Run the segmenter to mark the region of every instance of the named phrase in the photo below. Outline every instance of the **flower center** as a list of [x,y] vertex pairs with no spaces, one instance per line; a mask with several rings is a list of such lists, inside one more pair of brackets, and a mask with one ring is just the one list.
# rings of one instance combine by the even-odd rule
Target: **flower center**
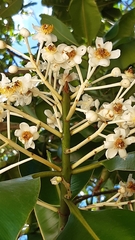
[[122,149],[125,148],[125,143],[122,138],[118,138],[115,142],[114,144],[116,148]]
[[120,103],[115,103],[113,107],[114,112],[117,114],[121,114],[123,112],[122,108],[122,104]]
[[44,23],[41,27],[41,31],[46,34],[50,34],[53,30],[53,25],[45,24]]
[[33,138],[33,134],[32,133],[28,131],[24,131],[22,134],[22,138],[26,141],[28,141],[32,136]]
[[134,72],[131,66],[130,68],[129,66],[128,70],[125,70],[125,73],[127,77],[132,78],[134,77]]
[[73,59],[76,55],[76,51],[74,50],[70,51],[72,52],[66,52],[66,55],[70,58],[68,59]]
[[135,191],[135,183],[134,183],[131,181],[129,181],[127,185],[128,192],[129,191],[134,193]]
[[95,54],[96,58],[101,59],[107,58],[110,57],[110,53],[104,48],[97,48],[97,51],[96,49]]
[[47,47],[45,47],[46,51],[48,52],[55,53],[57,49],[55,46],[56,45],[51,45],[51,44]]

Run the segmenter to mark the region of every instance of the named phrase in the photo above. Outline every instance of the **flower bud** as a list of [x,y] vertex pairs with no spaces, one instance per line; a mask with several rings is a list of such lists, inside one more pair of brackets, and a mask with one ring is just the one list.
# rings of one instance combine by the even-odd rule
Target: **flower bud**
[[121,72],[119,68],[117,67],[116,67],[112,69],[111,74],[113,77],[117,77],[121,76]]
[[7,45],[3,40],[0,40],[0,49],[4,49],[8,46]]
[[128,88],[130,85],[130,81],[127,79],[123,79],[121,82],[121,86],[125,88]]
[[15,65],[11,65],[8,69],[9,73],[14,73],[18,72],[18,67]]
[[59,176],[56,176],[51,179],[50,180],[53,186],[54,185],[58,185],[62,180],[63,179]]
[[86,119],[91,122],[96,122],[98,118],[98,117],[97,113],[91,110],[90,109],[87,113],[86,111]]
[[30,34],[29,30],[25,28],[21,28],[20,33],[22,36],[26,38],[30,36]]

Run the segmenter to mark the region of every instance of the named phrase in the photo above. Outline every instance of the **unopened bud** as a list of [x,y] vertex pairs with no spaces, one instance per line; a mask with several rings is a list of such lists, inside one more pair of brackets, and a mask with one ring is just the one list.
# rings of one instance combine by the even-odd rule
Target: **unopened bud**
[[97,113],[91,110],[90,109],[87,113],[86,111],[86,119],[91,122],[96,122],[98,118],[98,117]]
[[22,36],[26,38],[30,36],[30,34],[29,30],[25,28],[21,28],[20,33]]
[[18,72],[18,67],[15,65],[11,65],[8,69],[9,73],[14,73]]
[[121,86],[125,88],[128,88],[130,85],[130,81],[127,79],[123,79],[121,82]]
[[117,77],[121,76],[121,72],[119,68],[117,67],[116,67],[112,69],[111,74],[113,77]]

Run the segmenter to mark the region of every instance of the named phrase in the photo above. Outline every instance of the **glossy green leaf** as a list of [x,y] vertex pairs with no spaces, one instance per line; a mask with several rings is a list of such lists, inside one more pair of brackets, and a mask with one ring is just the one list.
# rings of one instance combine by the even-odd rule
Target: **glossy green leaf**
[[81,212],[76,205],[75,205],[70,201],[65,199],[65,201],[67,204],[69,208],[71,213],[77,218],[82,225],[81,227],[84,227],[87,231],[89,234],[89,235],[93,237],[93,239],[98,240],[100,239],[98,237],[91,227],[87,222],[81,213]]
[[57,212],[53,212],[53,211],[38,205],[36,205],[35,208],[35,213],[39,226],[42,236],[44,240],[54,240],[58,234],[59,226],[58,228],[59,220],[59,216]]
[[40,15],[41,19],[41,24],[53,24],[54,28],[53,32],[57,37],[60,41],[68,44],[73,44],[77,45],[77,41],[75,39],[67,26],[58,19],[55,17],[44,14],[42,14]]
[[129,11],[125,14],[123,15],[119,21],[115,23],[113,27],[109,30],[105,36],[105,40],[112,40],[114,42],[119,39],[121,39],[125,37],[130,37],[128,36],[132,37],[134,33],[135,17],[135,8]]
[[20,231],[23,227],[25,223],[37,200],[40,188],[40,183],[39,179],[33,179],[29,176],[12,180],[5,181],[0,183],[0,191],[1,195],[0,200],[0,239],[5,240],[9,239],[11,240],[15,240],[17,237]]
[[128,154],[126,159],[124,160],[122,159],[118,156],[114,157],[113,159],[107,160],[102,162],[102,166],[103,165],[110,171],[120,170],[125,171],[135,171],[135,152],[130,153]]
[[[94,212],[86,211],[81,211],[81,214],[96,233],[99,237],[100,240],[121,240],[119,239],[126,240],[133,240],[135,235],[134,220],[135,216],[135,212],[133,212],[126,210],[122,210],[112,209],[114,210],[92,211]],[[79,240],[86,239],[93,240],[93,239],[90,235],[85,229],[77,218],[73,215],[71,215],[67,224],[64,230],[57,239],[58,240],[75,240],[75,239]]]
[[90,45],[92,41],[96,36],[100,27],[101,23],[101,18],[100,13],[96,4],[95,0],[72,0],[70,5],[69,12],[71,16],[72,25],[74,32],[77,36],[80,36],[85,39],[88,45]]
[[135,41],[134,39],[132,40],[127,43],[123,44],[117,47],[121,50],[121,55],[118,59],[114,59],[112,60],[110,65],[109,68],[110,69],[112,69],[114,67],[119,67],[120,69],[124,69],[128,67],[135,62],[135,54],[133,54],[135,49]]
[[2,18],[6,18],[11,16],[17,13],[18,13],[21,8],[23,4],[23,0],[18,0],[20,1],[16,0],[12,0],[8,5],[8,7],[6,3],[1,4],[0,7],[0,17]]
[[71,184],[72,198],[76,196],[83,188],[87,183],[91,176],[92,172],[93,171],[89,171],[81,173],[80,173],[72,176],[71,180]]

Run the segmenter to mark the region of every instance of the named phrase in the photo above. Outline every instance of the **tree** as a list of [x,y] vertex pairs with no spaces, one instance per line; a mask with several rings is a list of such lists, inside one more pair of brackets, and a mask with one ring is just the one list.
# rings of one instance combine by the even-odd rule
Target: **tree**
[[[135,154],[134,150],[135,136],[135,124],[134,85],[135,81],[134,68],[135,57],[132,53],[135,46],[134,33],[135,11],[133,2],[125,5],[119,1],[98,1],[90,0],[84,1],[80,0],[64,1],[42,1],[42,3],[53,8],[52,16],[41,14],[41,26],[33,26],[36,34],[32,35],[26,27],[19,30],[18,41],[22,39],[26,42],[28,53],[19,52],[11,46],[10,31],[13,35],[13,26],[12,15],[24,9],[23,1],[8,1],[6,8],[4,0],[0,11],[3,34],[0,41],[0,48],[4,58],[1,65],[0,98],[0,126],[1,130],[0,137],[1,142],[0,153],[1,194],[0,205],[1,218],[0,223],[0,237],[4,240],[18,239],[22,235],[27,234],[28,239],[58,239],[96,239],[133,239],[135,234],[133,218],[134,218],[134,195],[135,191],[134,168]],[[22,68],[18,67],[7,53],[20,56],[22,63]],[[32,38],[38,41],[37,54],[33,55],[29,39]],[[5,19],[12,24],[8,33],[4,28],[4,23]]]

